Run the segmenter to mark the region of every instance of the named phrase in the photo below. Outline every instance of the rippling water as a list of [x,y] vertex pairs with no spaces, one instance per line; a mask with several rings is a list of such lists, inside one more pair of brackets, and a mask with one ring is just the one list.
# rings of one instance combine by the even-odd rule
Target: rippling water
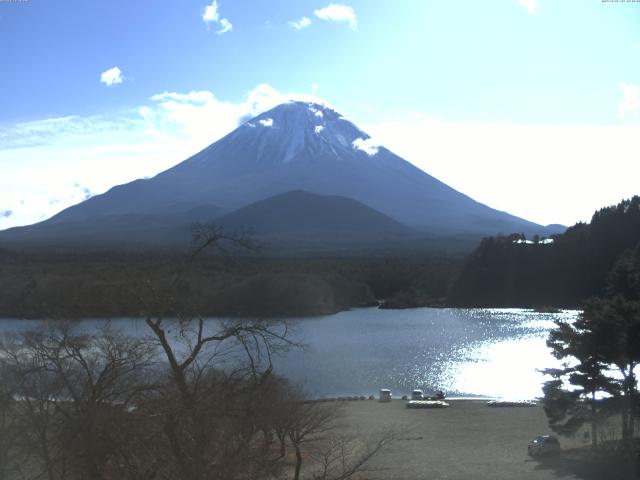
[[309,346],[303,351],[292,351],[276,362],[277,371],[302,384],[310,394],[322,396],[374,393],[381,388],[391,388],[395,395],[407,394],[416,387],[431,392],[438,388],[453,396],[484,396],[520,399],[540,396],[543,376],[536,370],[558,364],[544,343],[555,318],[574,319],[579,312],[567,311],[557,314],[542,314],[520,309],[435,309],[383,310],[367,308],[299,322],[295,335]]
[[[307,346],[303,349],[294,349],[275,359],[275,371],[298,383],[312,396],[333,396],[371,394],[388,387],[397,395],[408,394],[415,387],[429,392],[441,388],[450,396],[480,396],[522,399],[540,396],[543,376],[536,370],[557,365],[544,342],[555,319],[573,320],[578,316],[578,311],[566,311],[556,314],[545,314],[519,309],[434,309],[382,310],[374,308],[362,308],[327,316],[295,320],[295,339]],[[146,326],[139,320],[119,319],[111,323],[133,335],[146,334]],[[37,323],[6,320],[0,320],[0,331],[6,332]],[[84,322],[85,328],[94,328],[101,321],[89,320]]]

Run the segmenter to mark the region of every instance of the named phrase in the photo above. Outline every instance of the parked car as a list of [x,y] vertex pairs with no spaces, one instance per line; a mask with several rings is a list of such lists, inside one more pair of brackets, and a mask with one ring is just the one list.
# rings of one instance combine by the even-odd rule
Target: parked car
[[412,392],[411,400],[423,400],[423,391],[419,389],[414,389]]
[[555,454],[560,452],[560,445],[559,441],[555,436],[547,435],[542,435],[544,436],[539,436],[529,442],[528,447],[528,454],[531,456],[537,456],[544,455]]

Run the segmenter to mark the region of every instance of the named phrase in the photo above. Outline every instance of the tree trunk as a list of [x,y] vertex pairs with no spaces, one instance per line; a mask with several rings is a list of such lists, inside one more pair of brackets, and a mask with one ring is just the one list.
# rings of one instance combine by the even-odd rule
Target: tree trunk
[[47,437],[46,430],[42,429],[39,433],[39,440],[46,471],[48,480],[55,480],[55,476],[54,472],[53,463],[48,446],[48,441]]
[[594,449],[597,447],[597,425],[596,410],[596,406],[595,391],[592,391],[592,396],[591,409],[592,413],[591,422],[591,444]]
[[296,461],[294,475],[294,479],[292,480],[299,480],[302,462],[302,456],[301,451],[298,445],[295,446],[296,457]]
[[630,439],[634,439],[635,435],[636,397],[636,381],[635,377],[634,370],[635,365],[631,362],[629,370],[629,402],[630,406],[629,411],[629,422],[628,427]]
[[629,378],[627,372],[621,368],[620,370],[623,376],[622,401],[621,415],[622,427],[622,439],[625,444],[629,440],[629,410],[630,405],[629,388]]

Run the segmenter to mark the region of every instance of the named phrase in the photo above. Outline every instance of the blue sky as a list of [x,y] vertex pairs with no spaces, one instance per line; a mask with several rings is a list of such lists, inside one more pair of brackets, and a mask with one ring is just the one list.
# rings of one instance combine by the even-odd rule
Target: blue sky
[[484,203],[541,223],[586,221],[595,209],[639,192],[634,181],[640,174],[640,3],[617,3],[598,0],[388,1],[357,0],[349,2],[208,0],[132,1],[32,0],[0,3],[0,138],[0,228],[35,222],[110,186],[157,173],[228,133],[246,114],[255,114],[292,95],[310,94],[323,98],[382,143],[435,176]]

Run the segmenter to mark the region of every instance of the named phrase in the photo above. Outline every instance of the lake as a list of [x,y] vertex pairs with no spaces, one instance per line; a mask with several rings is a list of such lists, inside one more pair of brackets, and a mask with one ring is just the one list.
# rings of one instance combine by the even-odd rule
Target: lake
[[[295,326],[293,338],[306,345],[304,349],[293,349],[274,359],[275,371],[302,385],[309,395],[315,397],[375,394],[380,388],[390,388],[395,396],[409,394],[414,387],[430,392],[440,388],[450,396],[472,396],[526,399],[540,396],[543,376],[538,369],[559,365],[544,343],[555,319],[574,320],[579,311],[564,311],[560,313],[541,313],[520,309],[445,309],[423,308],[400,310],[383,310],[375,308],[361,308],[326,316],[292,320]],[[114,319],[111,324],[131,334],[140,335],[146,332],[146,325],[138,319]],[[37,324],[13,320],[0,320],[0,331],[7,332]],[[83,321],[85,328],[93,329],[99,320]]]

